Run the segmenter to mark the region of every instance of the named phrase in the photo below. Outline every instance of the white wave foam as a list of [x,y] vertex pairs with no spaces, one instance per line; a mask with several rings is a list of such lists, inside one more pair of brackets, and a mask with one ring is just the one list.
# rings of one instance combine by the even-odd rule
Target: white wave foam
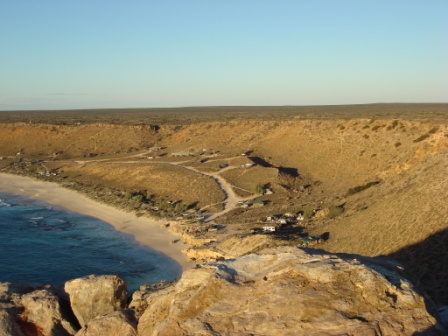
[[0,199],[0,207],[9,207],[12,206],[4,201],[5,200]]

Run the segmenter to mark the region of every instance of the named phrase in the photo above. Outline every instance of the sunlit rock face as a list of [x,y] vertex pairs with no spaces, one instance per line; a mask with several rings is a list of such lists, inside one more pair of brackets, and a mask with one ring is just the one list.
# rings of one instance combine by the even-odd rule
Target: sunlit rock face
[[133,296],[129,305],[125,281],[117,276],[92,276],[68,281],[65,285],[65,293],[47,288],[18,287],[7,283],[0,284],[0,335],[85,335],[105,336],[120,335],[161,335],[165,336],[190,335],[401,335],[446,335],[436,318],[435,305],[406,276],[404,268],[397,263],[386,259],[361,257],[356,255],[329,254],[316,250],[303,250],[292,247],[279,247],[264,250],[259,253],[200,266],[185,271],[180,280],[173,284],[165,282],[158,284],[143,286]]
[[86,277],[72,280],[65,283],[65,291],[68,293],[71,307],[74,314],[82,327],[95,317],[103,316],[109,313],[125,308],[127,301],[127,284],[123,278],[113,275],[102,275],[100,276],[93,275]]
[[413,284],[400,274],[402,268],[395,262],[350,256],[333,255],[316,252],[310,253],[294,248],[278,248],[230,260],[215,263],[186,271],[179,282],[173,287],[154,293],[148,297],[148,307],[140,319],[138,329],[140,335],[251,335],[337,335],[342,334],[365,335],[412,335],[418,332],[440,335],[440,328],[435,318],[427,311],[427,305],[433,307],[416,289]]

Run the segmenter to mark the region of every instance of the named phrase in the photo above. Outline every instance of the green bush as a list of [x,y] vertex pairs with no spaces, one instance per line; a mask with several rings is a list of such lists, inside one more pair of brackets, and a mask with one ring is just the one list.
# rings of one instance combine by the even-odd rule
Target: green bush
[[329,207],[329,212],[327,216],[327,217],[331,219],[336,217],[343,213],[344,212],[344,208],[342,207],[340,207],[333,205]]
[[173,209],[173,204],[166,200],[161,200],[157,205],[160,210],[165,211],[172,211]]
[[265,191],[264,186],[263,184],[258,183],[255,187],[254,192],[255,190],[255,193],[262,195],[263,195]]
[[314,214],[314,210],[312,208],[308,207],[306,207],[303,211],[303,215],[305,219],[310,219]]
[[143,195],[139,194],[137,194],[132,197],[132,198],[135,203],[141,203],[143,199]]
[[188,207],[187,205],[181,202],[177,202],[179,203],[176,203],[174,207],[174,211],[175,211],[179,213],[186,211]]

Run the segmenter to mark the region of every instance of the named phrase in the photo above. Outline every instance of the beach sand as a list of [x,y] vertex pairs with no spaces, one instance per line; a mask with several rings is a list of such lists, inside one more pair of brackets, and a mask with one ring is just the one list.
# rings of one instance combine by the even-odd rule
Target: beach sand
[[110,224],[119,231],[132,235],[140,243],[164,254],[174,260],[181,266],[183,270],[190,268],[194,263],[188,262],[186,255],[180,251],[187,247],[179,241],[175,245],[169,242],[181,238],[168,232],[161,227],[166,221],[152,219],[144,217],[138,217],[131,213],[128,213],[103,203],[97,202],[75,191],[64,188],[55,183],[40,181],[27,177],[19,176],[8,174],[0,173],[0,192],[16,194],[43,201],[50,204],[56,209],[66,210],[94,217]]

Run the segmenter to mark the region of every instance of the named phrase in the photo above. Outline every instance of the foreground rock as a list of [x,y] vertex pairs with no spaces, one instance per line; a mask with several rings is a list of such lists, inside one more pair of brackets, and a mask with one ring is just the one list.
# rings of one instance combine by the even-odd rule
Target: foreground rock
[[[139,291],[135,292],[130,303],[126,308],[127,293],[125,281],[117,276],[91,276],[66,282],[65,289],[69,296],[73,312],[61,309],[65,296],[47,288],[20,288],[0,283],[0,336],[42,335],[61,336],[70,335],[85,336],[214,335],[404,335],[446,335],[434,316],[438,314],[432,302],[405,277],[403,268],[397,263],[383,259],[367,258],[351,255],[333,255],[314,250],[306,251],[291,247],[269,249],[242,257],[197,267],[186,271],[176,284],[164,282],[157,284],[141,286]],[[77,317],[81,326],[68,322],[73,314]]]
[[117,311],[109,314],[105,316],[97,317],[92,320],[77,333],[76,336],[96,336],[100,335],[115,336],[137,336],[137,329],[136,331],[137,322],[134,318],[132,312],[123,310],[124,311]]
[[22,336],[24,335],[17,324],[12,314],[8,313],[8,311],[4,309],[0,309],[0,336]]
[[112,275],[104,275],[98,276],[92,275],[87,277],[76,279],[66,282],[65,289],[69,296],[71,307],[81,327],[85,326],[88,322],[96,317],[105,315],[112,312],[125,308],[127,301],[127,284],[122,278]]
[[419,332],[428,335],[443,335],[442,331],[435,318],[427,311],[426,306],[433,308],[407,279],[400,274],[401,269],[396,263],[371,259],[358,259],[317,253],[310,254],[295,248],[282,248],[273,250],[267,250],[257,255],[250,255],[233,260],[223,261],[186,271],[175,286],[154,293],[148,297],[149,306],[140,319],[138,327],[139,335],[292,335],[412,335]]
[[36,326],[43,335],[72,335],[76,333],[76,331],[72,324],[64,317],[60,306],[59,299],[54,293],[47,289],[43,289],[39,290],[36,290],[30,293],[23,295],[21,299],[21,304],[25,310],[22,315],[22,319]]
[[[76,322],[73,317],[70,310],[63,308],[68,304],[62,299],[58,297],[56,289],[46,285],[42,288],[36,288],[31,285],[22,284],[0,283],[0,336],[19,336],[24,335],[28,336],[32,335],[45,336],[66,336],[76,334]],[[65,304],[60,303],[65,302]]]

